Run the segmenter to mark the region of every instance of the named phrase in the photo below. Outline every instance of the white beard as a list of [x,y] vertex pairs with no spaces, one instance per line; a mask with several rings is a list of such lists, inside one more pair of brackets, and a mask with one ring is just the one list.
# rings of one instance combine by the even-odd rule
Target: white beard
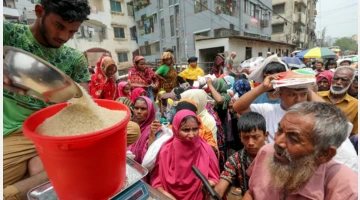
[[342,89],[343,90],[337,91],[333,89],[333,84],[330,88],[330,92],[333,94],[338,95],[345,94],[350,87],[351,85],[350,83],[347,87]]

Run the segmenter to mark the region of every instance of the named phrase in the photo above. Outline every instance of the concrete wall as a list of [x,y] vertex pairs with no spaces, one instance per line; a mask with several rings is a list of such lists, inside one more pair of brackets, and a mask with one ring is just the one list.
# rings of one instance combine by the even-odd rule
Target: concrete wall
[[[111,52],[112,56],[117,63],[119,61],[116,53],[127,53],[129,62],[132,63],[132,52],[138,49],[138,46],[135,40],[131,40],[130,28],[135,25],[135,21],[133,17],[128,15],[126,1],[121,2],[122,9],[122,13],[117,13],[115,14],[110,12],[110,1],[104,0],[102,6],[100,9],[96,9],[94,2],[90,1],[90,5],[92,8],[92,12],[89,17],[90,21],[86,21],[81,25],[90,26],[95,28],[95,37],[91,38],[79,38],[75,36],[67,42],[67,46],[68,45],[81,51],[85,51],[92,48],[102,48],[107,50]],[[125,39],[119,39],[114,37],[113,26],[119,26],[124,27],[125,31]],[[101,27],[105,28],[105,39],[101,40],[97,39],[96,35],[101,34],[96,31],[100,29]]]

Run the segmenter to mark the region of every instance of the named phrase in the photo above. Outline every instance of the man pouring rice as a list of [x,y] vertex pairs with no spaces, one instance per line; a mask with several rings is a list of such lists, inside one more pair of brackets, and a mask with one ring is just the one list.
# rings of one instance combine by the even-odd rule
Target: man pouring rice
[[[19,24],[4,22],[3,29],[4,46],[11,46],[25,50],[37,56],[54,65],[87,90],[90,76],[86,59],[80,51],[74,49],[64,45],[78,30],[82,22],[88,19],[87,17],[90,13],[90,8],[87,0],[79,0],[75,1],[67,0],[59,0],[55,1],[47,0],[41,0],[35,6],[36,21],[30,26]],[[48,181],[48,177],[38,156],[33,143],[24,136],[21,129],[25,119],[35,112],[50,105],[49,104],[25,94],[27,92],[13,86],[11,80],[4,74],[3,113],[3,189],[3,199],[25,199],[28,191],[34,187]],[[128,128],[128,133],[134,141],[137,140],[139,133],[139,126],[134,123],[129,123]]]

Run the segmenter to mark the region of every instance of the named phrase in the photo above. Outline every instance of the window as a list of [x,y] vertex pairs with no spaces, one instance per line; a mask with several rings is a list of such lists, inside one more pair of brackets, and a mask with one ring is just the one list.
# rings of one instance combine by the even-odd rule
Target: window
[[160,9],[164,8],[163,7],[163,0],[158,0],[159,8]]
[[272,25],[272,33],[274,34],[279,33],[283,33],[284,31],[284,24],[276,24]]
[[165,31],[164,19],[161,19],[161,34],[162,38],[166,38]]
[[170,18],[171,34],[171,36],[175,36],[175,24],[174,15],[171,15]]
[[110,0],[111,10],[113,12],[122,12],[121,3],[121,2],[113,0]]
[[255,17],[255,4],[251,3],[250,4],[250,16]]
[[130,28],[131,40],[133,40],[137,41],[137,35],[136,30],[136,26],[134,26]]
[[128,61],[128,57],[126,52],[122,52],[120,53],[121,52],[117,53],[118,58],[118,62],[127,62]]
[[172,5],[173,4],[173,0],[169,0],[169,5]]
[[262,52],[259,52],[258,55],[258,57],[262,57]]
[[244,13],[246,13],[247,9],[247,1],[249,0],[244,0],[244,7],[243,5],[244,9]]
[[129,2],[128,4],[127,2],[127,6],[128,16],[134,16],[134,9],[133,2]]
[[273,13],[277,14],[281,14],[285,12],[285,3],[281,3],[283,4],[274,5],[273,8]]
[[194,3],[194,12],[196,13],[201,12],[207,10],[207,0],[195,0]]
[[115,38],[125,38],[125,33],[124,28],[118,27],[114,27],[114,34]]

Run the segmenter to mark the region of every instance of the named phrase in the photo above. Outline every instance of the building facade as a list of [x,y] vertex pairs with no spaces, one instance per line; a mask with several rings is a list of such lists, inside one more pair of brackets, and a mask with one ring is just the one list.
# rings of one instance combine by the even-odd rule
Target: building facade
[[316,14],[316,6],[317,0],[273,0],[272,3],[273,10],[272,19],[272,34],[271,39],[274,41],[283,42],[296,45],[298,49],[306,49],[314,47],[316,44],[316,38],[315,29],[316,25],[315,20]]
[[4,20],[16,23],[20,22],[20,14],[18,10],[16,8],[15,1],[13,0],[3,0],[3,16]]
[[181,0],[156,0],[152,1],[144,0],[134,1],[134,5],[135,17],[140,54],[145,56],[146,60],[153,61],[160,59],[162,51],[170,48],[174,50],[177,63],[187,61],[187,58],[196,55],[195,41],[200,38],[217,37],[223,37],[240,35],[271,40],[271,0]]

